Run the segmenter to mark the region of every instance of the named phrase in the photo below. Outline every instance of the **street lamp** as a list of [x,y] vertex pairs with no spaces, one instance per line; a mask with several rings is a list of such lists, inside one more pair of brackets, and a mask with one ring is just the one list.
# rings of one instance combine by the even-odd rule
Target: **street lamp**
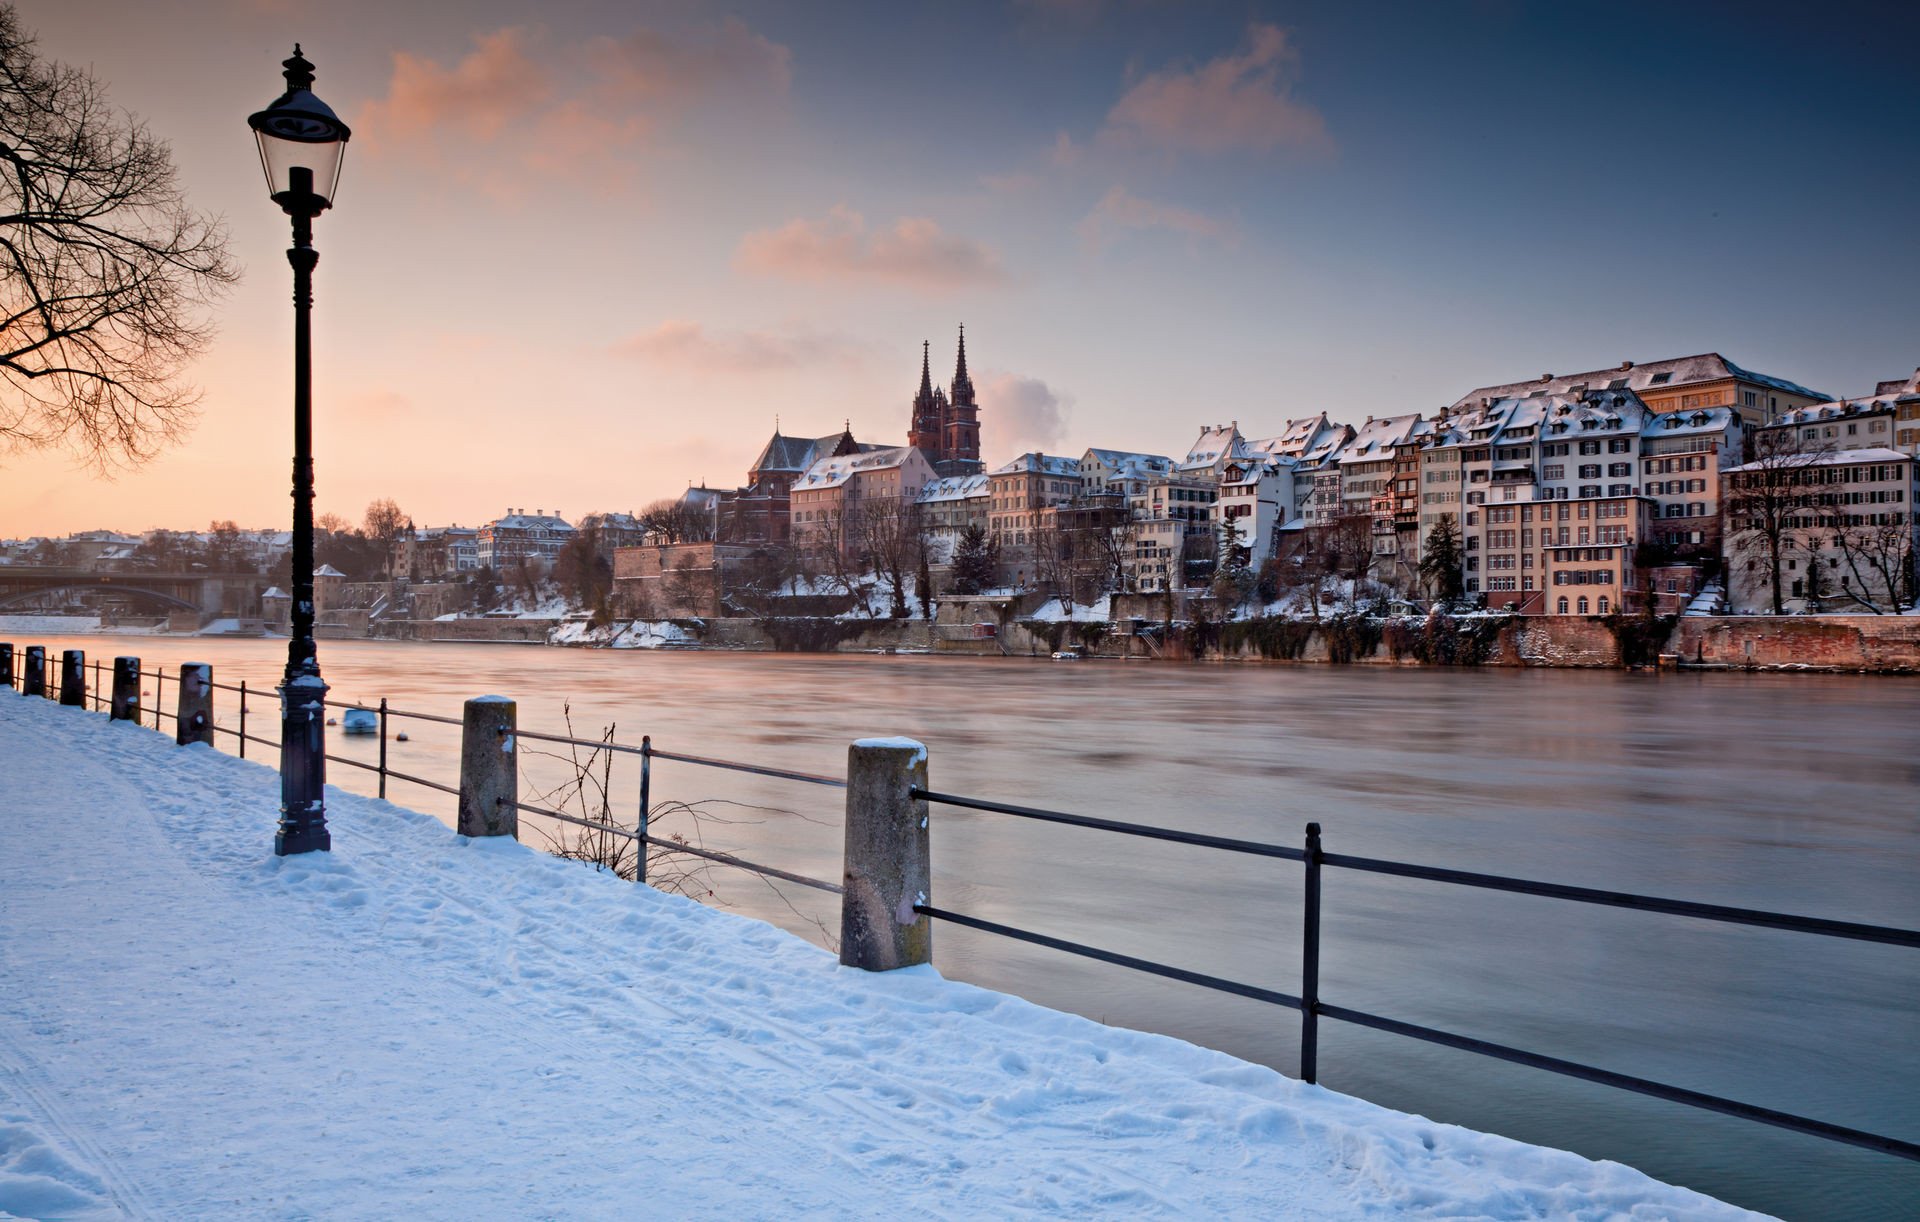
[[294,273],[294,424],[291,640],[280,694],[282,717],[281,759],[282,805],[274,852],[284,855],[331,849],[324,811],[325,760],[324,701],[328,689],[321,678],[314,637],[313,467],[311,452],[311,335],[312,273],[319,258],[311,243],[312,220],[332,204],[349,128],[311,92],[313,69],[296,44],[293,56],[282,63],[288,89],[267,108],[250,116],[271,198],[292,218],[293,244],[287,255]]

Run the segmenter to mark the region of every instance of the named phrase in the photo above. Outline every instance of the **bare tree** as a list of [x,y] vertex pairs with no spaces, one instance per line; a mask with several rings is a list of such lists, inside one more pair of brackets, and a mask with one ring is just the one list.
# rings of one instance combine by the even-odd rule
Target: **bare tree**
[[1784,574],[1790,561],[1797,562],[1799,531],[1816,525],[1817,503],[1815,483],[1819,461],[1832,447],[1798,438],[1791,427],[1763,429],[1755,435],[1752,459],[1726,474],[1727,490],[1722,506],[1732,537],[1731,555],[1736,562],[1744,561],[1749,571],[1757,572],[1768,585],[1772,614],[1784,614]]
[[1825,593],[1877,614],[1900,614],[1916,606],[1915,529],[1905,510],[1848,514],[1843,507],[1834,507],[1827,515],[1827,539],[1845,573],[1838,582],[1838,594],[1829,589]]
[[226,253],[226,235],[217,220],[188,208],[168,148],[134,116],[111,108],[103,86],[84,70],[39,59],[12,6],[0,7],[0,369],[9,391],[0,403],[0,448],[11,452],[65,444],[97,468],[139,464],[182,435],[191,421],[198,392],[177,382],[178,373],[205,347],[212,334],[203,312],[238,276]]
[[858,514],[858,549],[889,595],[891,619],[907,618],[909,582],[926,547],[926,527],[920,506],[910,500],[890,498],[868,503]]
[[400,540],[408,528],[409,519],[396,502],[388,497],[370,503],[366,509],[363,524],[363,533],[380,551],[383,577],[387,580],[392,580],[395,556]]
[[703,508],[691,504],[683,498],[658,500],[645,507],[635,517],[648,530],[653,542],[668,544],[711,541],[714,536],[713,514]]

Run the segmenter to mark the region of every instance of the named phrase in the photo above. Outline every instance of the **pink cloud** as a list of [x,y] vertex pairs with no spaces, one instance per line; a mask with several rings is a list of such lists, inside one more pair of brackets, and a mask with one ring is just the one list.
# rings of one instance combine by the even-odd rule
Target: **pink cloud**
[[358,143],[377,157],[433,166],[450,182],[478,190],[504,204],[517,204],[557,179],[595,193],[626,190],[637,174],[641,152],[671,111],[701,96],[725,104],[784,95],[790,82],[790,52],[731,19],[718,27],[677,39],[643,28],[621,39],[601,37],[558,48],[516,26],[474,36],[475,49],[450,66],[404,51],[395,53],[386,96],[367,103],[353,119]]
[[493,140],[507,124],[528,115],[546,101],[552,89],[548,73],[528,57],[526,31],[508,28],[475,37],[476,49],[451,68],[406,52],[395,52],[387,97],[367,104],[354,127],[380,149],[451,128],[482,140]]
[[750,374],[791,371],[826,366],[858,366],[869,355],[865,346],[848,337],[808,330],[770,331],[710,331],[697,321],[669,320],[616,344],[614,352],[668,368],[703,373]]
[[1113,186],[1076,228],[1085,244],[1095,248],[1105,246],[1127,230],[1161,229],[1181,234],[1191,239],[1233,242],[1237,237],[1237,228],[1232,222],[1193,210],[1149,200],[1134,195],[1119,186]]
[[844,206],[837,206],[821,219],[796,218],[777,228],[746,234],[735,253],[735,266],[750,272],[798,280],[882,282],[935,292],[997,284],[1006,278],[997,252],[979,242],[944,232],[935,221],[925,218],[901,218],[889,227],[870,231],[862,215]]
[[756,33],[739,20],[730,16],[719,27],[678,42],[652,30],[640,29],[622,39],[596,38],[589,48],[589,60],[610,94],[646,100],[683,98],[720,91],[736,97],[743,92],[785,96],[791,84],[791,50]]
[[1269,24],[1253,24],[1245,48],[1190,69],[1169,69],[1147,75],[1123,95],[1110,112],[1103,135],[1159,147],[1213,153],[1244,149],[1265,153],[1281,146],[1323,151],[1332,147],[1322,115],[1313,107],[1293,99],[1290,75],[1299,58],[1283,29]]

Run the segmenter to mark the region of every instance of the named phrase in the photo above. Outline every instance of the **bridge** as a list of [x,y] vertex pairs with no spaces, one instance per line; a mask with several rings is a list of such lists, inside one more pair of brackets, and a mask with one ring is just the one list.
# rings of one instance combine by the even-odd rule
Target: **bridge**
[[260,595],[272,582],[263,574],[207,571],[113,570],[102,571],[59,566],[0,565],[0,612],[62,608],[111,609],[139,609],[153,612],[192,611],[205,616],[257,616],[260,612]]

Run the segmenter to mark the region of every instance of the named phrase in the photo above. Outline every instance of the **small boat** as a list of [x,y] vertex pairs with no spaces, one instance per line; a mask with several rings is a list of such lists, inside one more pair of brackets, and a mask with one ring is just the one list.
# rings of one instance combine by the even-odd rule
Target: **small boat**
[[1080,661],[1082,655],[1076,652],[1070,650],[1054,651],[1051,655],[1052,660],[1059,661]]
[[371,710],[360,708],[350,708],[343,714],[341,728],[345,734],[363,734],[370,735],[378,732],[378,718],[376,713]]

